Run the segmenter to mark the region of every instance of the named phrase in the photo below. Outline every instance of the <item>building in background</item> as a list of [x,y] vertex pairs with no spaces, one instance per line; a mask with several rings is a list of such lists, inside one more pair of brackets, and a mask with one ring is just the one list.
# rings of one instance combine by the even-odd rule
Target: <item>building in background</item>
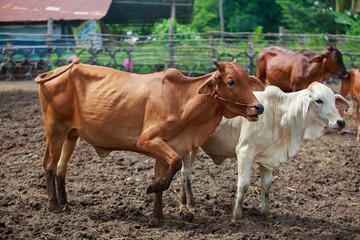
[[[12,45],[32,46],[37,45],[43,45],[50,40],[55,45],[61,44],[65,45],[71,43],[80,44],[81,40],[89,37],[93,37],[94,45],[101,46],[101,38],[96,36],[97,33],[106,33],[105,23],[114,24],[131,25],[138,24],[151,24],[162,19],[175,15],[178,21],[182,23],[189,23],[191,19],[193,0],[96,0],[34,0],[30,1],[22,0],[2,0],[0,3],[0,39],[13,39]],[[8,44],[5,41],[0,41],[0,45]],[[48,23],[51,18],[52,24]],[[51,39],[48,38],[51,33]]]

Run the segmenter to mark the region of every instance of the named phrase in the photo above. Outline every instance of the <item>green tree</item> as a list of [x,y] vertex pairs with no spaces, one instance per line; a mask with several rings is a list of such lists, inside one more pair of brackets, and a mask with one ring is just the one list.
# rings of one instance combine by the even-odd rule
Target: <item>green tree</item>
[[344,14],[337,12],[333,11],[332,14],[336,17],[335,21],[340,24],[344,24],[342,25],[345,26],[344,30],[347,35],[351,35],[356,36],[360,35],[360,9],[358,9],[357,13],[352,14],[350,13]]
[[360,0],[336,0],[336,12],[343,13],[348,10],[352,13],[355,14],[358,8],[359,10],[360,6]]
[[[234,32],[244,32],[246,31],[251,32],[258,26],[263,26],[263,32],[277,32],[281,18],[281,7],[273,0],[254,0],[250,1],[246,0],[227,0],[223,2],[225,31]],[[200,32],[212,30],[218,31],[220,30],[219,7],[219,0],[195,0],[194,4],[192,26]]]
[[281,7],[273,0],[254,0],[250,1],[246,0],[233,0],[231,1],[224,1],[224,5],[225,27],[226,31],[235,32],[250,32],[254,31],[256,27],[261,26],[263,27],[263,32],[277,32],[279,26],[282,19],[281,12]]
[[[163,19],[162,21],[155,23],[151,33],[153,35],[160,35],[169,33],[170,25],[171,24],[175,25],[174,26],[174,33],[187,33],[189,34],[182,35],[178,35],[174,36],[174,39],[194,39],[198,37],[197,35],[190,33],[195,33],[196,31],[190,27],[189,26],[178,23],[176,19],[174,18],[170,18],[168,19]],[[167,40],[168,36],[166,34],[165,36],[161,36],[157,37],[157,40]]]
[[220,30],[219,9],[219,1],[217,0],[195,0],[194,2],[193,13],[193,18],[191,26],[196,29],[200,32],[210,31],[210,30],[214,31],[218,31]]
[[312,33],[319,32],[336,33],[336,25],[334,22],[335,17],[330,12],[335,9],[335,0],[325,0],[321,1],[311,0],[275,0],[281,6],[282,10],[283,20],[282,22],[287,32],[302,33]]

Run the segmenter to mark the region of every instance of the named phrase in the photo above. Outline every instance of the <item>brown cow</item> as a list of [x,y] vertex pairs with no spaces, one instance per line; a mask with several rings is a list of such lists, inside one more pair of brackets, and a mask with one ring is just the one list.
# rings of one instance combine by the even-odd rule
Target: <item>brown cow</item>
[[45,154],[42,160],[46,178],[50,209],[56,211],[67,205],[65,182],[67,164],[75,146],[76,140],[80,137],[93,146],[100,157],[105,157],[113,150],[125,150],[141,153],[156,159],[154,182],[148,186],[147,193],[154,193],[154,215],[158,218],[163,218],[162,205],[162,191],[168,189],[174,175],[182,167],[182,158],[191,148],[203,145],[220,122],[223,116],[230,118],[240,115],[251,121],[256,121],[263,111],[263,107],[254,96],[251,90],[264,90],[264,85],[257,79],[249,76],[235,61],[230,63],[215,63],[217,70],[213,73],[194,78],[186,77],[179,71],[175,69],[168,69],[162,72],[140,75],[103,67],[83,64],[79,63],[77,58],[70,65],[39,75],[35,80],[39,84],[39,97],[43,115],[47,140]]
[[[360,93],[360,70],[358,69],[351,69],[348,71],[348,75],[346,78],[342,78],[341,80],[340,89],[340,94],[346,98],[349,94],[352,99],[353,103],[353,108],[352,106],[353,112],[353,118],[355,119],[358,131],[357,134],[357,141],[360,141],[360,122],[359,115]],[[342,111],[341,114],[342,116]]]
[[333,75],[336,75],[342,78],[347,76],[347,72],[343,61],[341,52],[336,48],[332,46],[327,46],[326,50],[320,53],[314,54],[306,50],[296,53],[292,51],[278,47],[269,47],[263,50],[259,55],[257,59],[257,70],[256,75],[265,85],[265,81],[272,85],[278,86],[282,91],[289,92],[305,89],[313,82],[316,81],[321,83],[328,79]]

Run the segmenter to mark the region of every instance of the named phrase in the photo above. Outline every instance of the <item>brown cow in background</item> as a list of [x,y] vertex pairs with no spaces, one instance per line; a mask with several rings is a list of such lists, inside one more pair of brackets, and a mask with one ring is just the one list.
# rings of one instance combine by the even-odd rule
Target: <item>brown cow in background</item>
[[203,145],[220,122],[223,116],[230,118],[241,115],[251,121],[256,121],[264,109],[253,94],[252,90],[264,90],[264,85],[257,79],[249,76],[236,62],[222,63],[215,62],[217,71],[207,75],[193,78],[184,76],[177,69],[168,69],[162,72],[150,74],[135,74],[104,67],[80,64],[77,57],[71,64],[46,73],[41,74],[34,80],[39,84],[39,97],[44,120],[46,136],[46,148],[43,160],[43,165],[45,172],[50,209],[56,211],[62,209],[67,203],[65,187],[65,181],[67,166],[79,136],[93,146],[100,157],[105,157],[113,150],[123,150],[137,152],[152,157],[156,159],[154,181],[147,189],[147,193],[154,193],[154,215],[158,218],[163,218],[162,203],[162,191],[167,190],[175,174],[182,166],[182,157],[186,157],[190,149]]
[[315,81],[322,83],[333,75],[337,75],[339,78],[343,78],[347,76],[347,72],[343,61],[341,52],[335,47],[328,45],[325,51],[314,54],[307,50],[303,50],[297,53],[280,47],[269,47],[263,50],[259,55],[257,59],[257,68],[256,77],[260,79],[263,83],[267,82],[268,84],[278,86],[282,91],[287,92],[298,91],[307,88],[309,84]]
[[[357,129],[358,129],[357,136],[357,141],[360,141],[360,121],[359,117],[360,91],[360,70],[358,69],[351,69],[348,71],[348,75],[346,78],[342,78],[341,80],[340,89],[340,94],[344,97],[350,96],[351,97],[353,102],[352,113],[354,120],[355,118]],[[342,112],[340,112],[341,114],[342,116]]]

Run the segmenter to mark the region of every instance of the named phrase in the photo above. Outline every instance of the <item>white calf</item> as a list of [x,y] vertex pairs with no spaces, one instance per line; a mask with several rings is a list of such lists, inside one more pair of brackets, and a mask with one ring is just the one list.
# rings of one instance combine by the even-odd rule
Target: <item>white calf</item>
[[[201,147],[212,159],[219,166],[226,158],[237,158],[238,168],[238,180],[236,204],[233,213],[233,221],[238,221],[242,215],[242,204],[244,196],[248,189],[250,183],[251,167],[253,162],[259,164],[262,188],[262,210],[266,217],[270,217],[269,200],[269,189],[271,184],[273,168],[295,155],[306,142],[315,140],[322,136],[327,127],[338,132],[345,127],[345,122],[338,113],[338,109],[345,109],[350,107],[349,103],[339,94],[334,94],[329,88],[322,84],[314,82],[307,89],[292,93],[284,93],[276,86],[268,86],[264,92],[255,92],[257,99],[263,104],[265,109],[264,113],[257,122],[250,122],[240,117],[229,119],[223,119],[206,144]],[[198,149],[194,148],[190,153],[190,157],[184,158],[182,170],[183,178],[183,188],[180,195],[180,207],[186,206],[192,213],[194,209],[194,200],[191,192],[190,179],[191,170]]]

